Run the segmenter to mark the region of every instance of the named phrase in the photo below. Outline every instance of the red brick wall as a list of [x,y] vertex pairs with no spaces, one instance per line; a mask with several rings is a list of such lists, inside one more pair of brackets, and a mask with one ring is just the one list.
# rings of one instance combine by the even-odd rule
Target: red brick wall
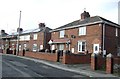
[[[116,54],[117,50],[117,43],[118,45],[116,34],[116,27],[108,26],[110,25],[104,25],[106,26],[105,29],[105,50],[107,50],[107,54],[110,53],[112,53],[112,55],[116,55],[117,53]],[[119,34],[119,36],[120,36],[120,35]]]
[[[93,51],[93,44],[95,44],[96,43],[101,45],[101,40],[102,32],[102,28],[103,27],[99,26],[99,24],[95,24],[95,25],[86,26],[87,30],[87,34],[82,36],[80,36],[78,35],[79,29],[80,28],[74,28],[65,30],[65,35],[69,36],[67,38],[71,39],[71,43],[70,47],[71,45],[70,49],[74,48],[76,54],[77,52],[78,54],[78,49],[77,44],[79,40],[86,40],[87,45],[85,46],[87,46],[86,49],[87,51],[88,49],[89,53],[92,53]],[[51,34],[51,38],[52,40],[57,39],[65,39],[63,38],[59,38],[59,31],[55,31],[57,32],[52,32]],[[71,35],[75,35],[77,37],[75,38],[71,38]],[[65,45],[64,47],[66,47]],[[66,48],[65,49],[66,51]]]
[[113,61],[115,65],[116,64],[120,64],[120,57],[114,57]]
[[63,58],[62,63],[67,64],[89,64],[90,62],[90,54],[86,55],[82,55],[72,54],[63,54]]
[[[52,61],[56,62],[57,60],[57,54],[55,53],[48,53],[36,52],[25,52],[25,56],[30,57],[41,59],[46,60]],[[21,52],[19,54],[21,57],[23,53]]]

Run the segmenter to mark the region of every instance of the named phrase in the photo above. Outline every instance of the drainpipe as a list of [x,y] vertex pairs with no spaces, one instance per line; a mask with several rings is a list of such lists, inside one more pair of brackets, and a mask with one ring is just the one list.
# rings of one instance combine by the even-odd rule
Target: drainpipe
[[103,53],[102,52],[104,58],[104,54],[105,46],[105,22],[103,25],[103,30],[102,28],[103,32],[103,40],[102,38],[103,42],[103,51],[102,49]]

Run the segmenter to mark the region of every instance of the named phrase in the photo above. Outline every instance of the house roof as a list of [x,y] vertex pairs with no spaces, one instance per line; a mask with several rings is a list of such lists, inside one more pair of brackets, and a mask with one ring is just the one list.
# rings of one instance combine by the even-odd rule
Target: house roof
[[[34,29],[26,30],[20,33],[20,35],[23,35],[32,33],[43,32],[47,30],[47,31],[52,30],[48,27],[41,27],[43,28],[38,28]],[[18,35],[18,32],[13,32],[15,33],[9,34],[12,35]]]
[[113,26],[120,27],[120,25],[117,24],[113,22],[99,16],[92,16],[94,17],[90,17],[85,19],[77,20],[62,26],[52,30],[51,32],[55,31],[62,30],[70,28],[78,27],[88,25],[100,23],[104,23],[109,24]]

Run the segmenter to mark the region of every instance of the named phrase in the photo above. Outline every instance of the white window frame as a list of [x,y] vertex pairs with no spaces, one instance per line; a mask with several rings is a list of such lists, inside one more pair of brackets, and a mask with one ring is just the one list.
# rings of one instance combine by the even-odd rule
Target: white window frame
[[60,34],[60,38],[64,38],[65,32],[65,30],[62,30],[58,33],[60,33],[59,36]]
[[43,50],[43,45],[40,45],[40,50]]
[[59,50],[64,50],[64,44],[59,44]]
[[33,40],[37,40],[37,36],[39,35],[35,34],[33,36]]
[[52,45],[51,48],[51,50],[55,50],[55,45]]
[[23,45],[19,44],[19,51],[22,51],[22,46]]
[[27,44],[25,42],[24,45],[23,44],[25,51],[27,48]]
[[37,44],[33,44],[33,51],[36,52],[37,52]]
[[[86,46],[86,41],[82,41],[78,41],[78,52],[82,52],[85,52],[86,50]],[[85,47],[84,46],[85,49],[85,50],[83,51],[83,42],[85,43],[85,46],[84,44]]]
[[84,35],[86,35],[86,26],[84,27],[79,27],[79,36]]
[[117,27],[115,33],[116,31],[116,38],[118,35],[118,29]]

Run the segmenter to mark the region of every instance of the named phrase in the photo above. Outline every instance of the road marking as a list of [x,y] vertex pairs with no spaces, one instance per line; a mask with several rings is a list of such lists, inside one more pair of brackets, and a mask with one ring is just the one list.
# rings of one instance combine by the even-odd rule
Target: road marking
[[14,66],[11,65],[11,64],[4,62],[2,62],[9,66],[15,70],[19,72],[24,76],[22,77],[32,77],[30,75],[22,71]]
[[24,64],[16,61],[10,61],[11,63],[17,66],[27,67],[28,66]]
[[50,67],[46,66],[41,66],[46,69],[50,69]]

